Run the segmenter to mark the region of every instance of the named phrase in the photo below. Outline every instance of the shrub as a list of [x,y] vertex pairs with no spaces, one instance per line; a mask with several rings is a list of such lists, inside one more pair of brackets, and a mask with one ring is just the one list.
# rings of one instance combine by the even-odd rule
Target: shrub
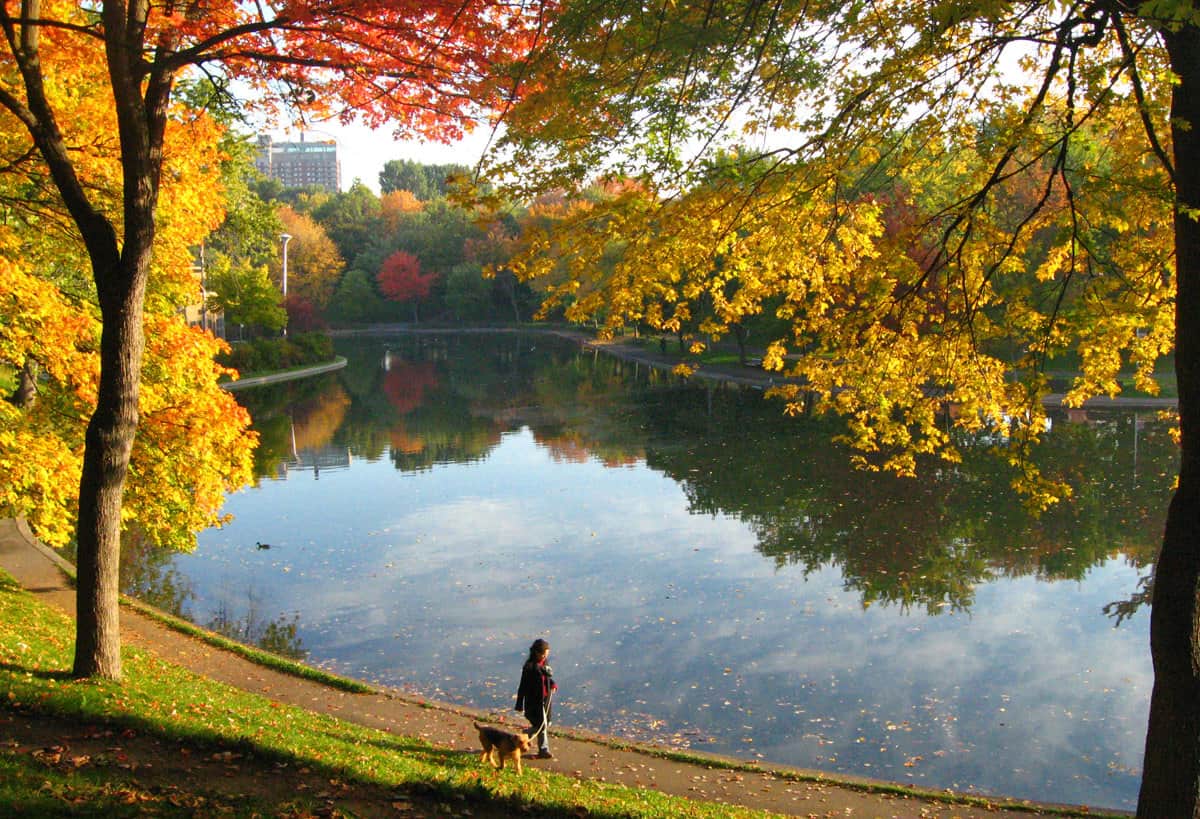
[[330,361],[334,356],[333,343],[331,337],[322,333],[306,333],[292,337],[292,343],[297,349],[304,363],[313,363]]
[[268,372],[327,362],[334,357],[332,339],[322,333],[306,333],[287,338],[259,338],[251,341],[233,343],[230,353],[218,356],[218,362],[238,370],[243,376],[256,373]]

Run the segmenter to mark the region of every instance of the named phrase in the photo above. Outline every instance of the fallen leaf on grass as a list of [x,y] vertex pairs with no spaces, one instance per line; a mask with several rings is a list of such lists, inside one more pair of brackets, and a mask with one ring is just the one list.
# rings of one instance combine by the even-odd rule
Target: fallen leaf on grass
[[33,757],[44,764],[53,766],[59,764],[65,750],[62,746],[53,746],[51,747],[36,749],[30,753]]

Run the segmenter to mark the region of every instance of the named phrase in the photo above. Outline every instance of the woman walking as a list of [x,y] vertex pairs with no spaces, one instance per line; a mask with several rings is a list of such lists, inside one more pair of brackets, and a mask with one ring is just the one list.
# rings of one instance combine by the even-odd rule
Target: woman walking
[[537,737],[539,750],[536,758],[545,759],[552,759],[548,741],[548,728],[550,720],[552,695],[557,688],[551,669],[546,663],[551,648],[546,640],[539,638],[530,645],[529,656],[523,666],[514,710],[522,711],[531,724],[526,734],[531,738]]

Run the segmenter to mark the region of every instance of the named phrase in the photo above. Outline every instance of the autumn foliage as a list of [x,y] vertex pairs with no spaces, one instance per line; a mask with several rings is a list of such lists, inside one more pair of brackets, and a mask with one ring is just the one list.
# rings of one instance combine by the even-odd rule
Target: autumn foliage
[[[52,236],[74,251],[61,263],[53,252],[38,273],[55,282],[69,305],[96,323],[81,347],[99,358],[96,388],[68,420],[87,427],[83,439],[64,437],[61,451],[79,459],[76,676],[121,677],[117,587],[120,532],[133,511],[124,507],[127,482],[154,471],[137,467],[135,441],[144,418],[140,393],[157,350],[199,352],[205,344],[166,331],[147,346],[147,330],[195,297],[189,261],[181,263],[179,251],[199,242],[219,217],[221,193],[202,189],[217,167],[216,157],[202,158],[214,141],[202,135],[173,142],[179,128],[206,128],[207,116],[176,106],[177,83],[197,66],[208,76],[237,80],[255,92],[251,106],[267,113],[363,119],[369,125],[391,124],[400,133],[451,140],[514,96],[513,74],[498,68],[523,52],[542,30],[548,5],[479,0],[460,2],[350,0],[341,4],[287,0],[271,6],[230,2],[131,3],[115,0],[84,4],[47,0],[0,7],[0,23],[6,35],[0,46],[0,108],[6,112],[0,131],[3,179],[22,213],[14,214],[36,241]],[[174,367],[191,368],[214,404],[196,410],[233,427],[245,424],[228,403],[221,413],[213,365],[177,358],[160,362],[164,379]],[[218,439],[196,466],[235,486],[240,479],[236,445],[227,464]],[[176,485],[177,514],[159,516],[189,527],[195,521],[184,507],[214,495]],[[32,351],[14,349],[9,358],[28,388],[37,383]],[[19,444],[32,439],[7,431],[20,421],[5,407],[6,427],[0,444],[20,459]],[[175,417],[174,423],[196,442],[209,433],[203,424]],[[1,294],[9,311],[21,313],[24,291]],[[28,507],[21,484],[7,491]],[[194,173],[170,163],[195,159]],[[9,260],[33,257],[10,250]]]
[[[199,293],[192,269],[192,249],[221,220],[218,145],[221,129],[203,113],[177,108],[167,128],[165,165],[168,170],[157,208],[159,226],[146,302],[147,342],[138,407],[142,427],[132,452],[124,515],[159,545],[189,549],[195,532],[220,521],[224,495],[249,481],[253,441],[248,415],[216,382],[225,371],[212,360],[224,343],[183,322],[176,307],[197,300]],[[0,512],[24,517],[40,540],[59,546],[69,541],[75,527],[87,419],[99,398],[101,321],[95,295],[88,292],[88,258],[79,240],[63,223],[65,204],[51,195],[0,228],[0,361],[35,367],[35,399],[22,406],[0,401],[0,468],[8,478],[0,487]],[[67,139],[91,146],[77,158],[77,168],[96,184],[95,196],[115,207],[120,195],[120,163],[112,114],[94,102],[102,87],[81,61],[46,66],[53,83],[73,85],[81,114],[68,124]],[[24,143],[20,123],[0,114],[0,141],[10,146]],[[12,173],[0,176],[0,189],[9,197],[24,180]],[[46,186],[45,170],[27,161],[24,176]]]
[[[1124,375],[1142,392],[1157,393],[1156,367],[1173,359],[1178,392],[1181,466],[1154,578],[1150,641],[1155,673],[1138,816],[1200,816],[1200,542],[1200,92],[1200,19],[1195,2],[965,3],[947,0],[820,4],[783,2],[763,6],[722,1],[664,3],[658,10],[583,1],[565,5],[528,67],[532,93],[516,104],[507,121],[496,170],[526,202],[540,192],[566,189],[571,208],[526,234],[526,250],[511,268],[546,291],[550,308],[615,332],[632,324],[694,335],[698,346],[754,323],[765,329],[763,366],[791,378],[774,391],[796,415],[813,408],[843,416],[860,465],[912,475],[924,453],[959,462],[961,441],[985,429],[1013,470],[1013,488],[1043,509],[1072,491],[1031,466],[1030,448],[1046,425],[1054,368],[1069,372],[1063,405],[1121,393]],[[588,182],[614,169],[647,185],[646,194],[608,189],[589,199]]]
[[428,296],[433,283],[438,276],[433,273],[421,274],[419,258],[404,251],[396,251],[386,259],[378,275],[378,280],[381,291],[388,299],[401,303],[420,300]]
[[[288,247],[288,296],[308,303],[313,309],[321,310],[328,304],[345,265],[337,247],[323,228],[308,215],[284,205],[279,211],[278,215],[286,230],[292,237]],[[282,279],[281,267],[276,274]]]
[[538,19],[548,6],[496,0],[399,0],[387,3],[356,1],[335,3],[289,0],[275,5],[265,17],[255,6],[231,2],[204,5],[201,13],[187,3],[151,5],[145,41],[165,48],[178,63],[221,63],[228,73],[265,92],[254,104],[271,112],[298,108],[314,118],[331,115],[357,116],[371,127],[390,127],[406,134],[452,140],[462,136],[473,120],[511,95],[512,82],[492,69],[525,49],[536,36]]

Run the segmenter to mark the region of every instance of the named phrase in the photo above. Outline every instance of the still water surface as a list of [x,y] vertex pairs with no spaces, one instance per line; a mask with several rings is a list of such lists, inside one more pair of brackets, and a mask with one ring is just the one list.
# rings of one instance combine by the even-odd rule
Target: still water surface
[[[1165,427],[1150,413],[1058,415],[1038,460],[1045,472],[1074,481],[1076,496],[1039,519],[1029,515],[1009,487],[1012,476],[982,440],[966,443],[962,465],[926,464],[919,481],[855,471],[831,438],[838,428],[814,419],[786,419],[757,392],[688,386],[545,337],[498,335],[399,337],[341,342],[351,364],[336,376],[242,394],[263,436],[260,485],[230,498],[231,526],[203,533],[196,553],[168,558],[148,551],[130,563],[126,588],[201,623],[344,673],[435,698],[510,713],[524,652],[532,638],[546,636],[560,688],[555,722],[671,745],[937,787],[1119,808],[1135,805],[1151,679],[1147,609],[1137,604],[1157,543],[1176,456]],[[1128,614],[1118,625],[1112,603]]]

